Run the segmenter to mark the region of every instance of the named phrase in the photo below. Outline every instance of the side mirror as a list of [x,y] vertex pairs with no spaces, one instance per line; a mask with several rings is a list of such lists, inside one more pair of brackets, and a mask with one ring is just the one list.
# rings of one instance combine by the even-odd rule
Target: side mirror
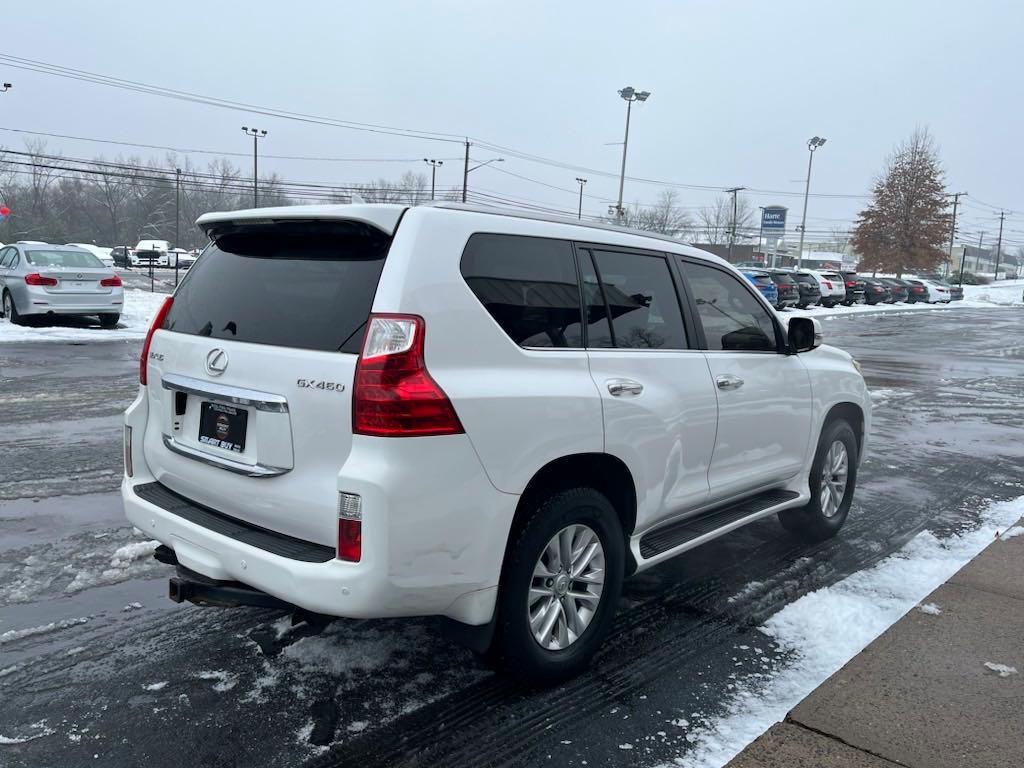
[[823,340],[822,328],[818,319],[803,317],[794,317],[789,319],[788,328],[788,337],[791,350],[799,353],[811,351],[821,345]]

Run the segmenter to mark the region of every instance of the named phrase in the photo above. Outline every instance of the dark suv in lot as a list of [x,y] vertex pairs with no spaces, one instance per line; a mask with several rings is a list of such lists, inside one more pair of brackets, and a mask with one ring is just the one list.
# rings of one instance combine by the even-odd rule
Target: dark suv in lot
[[800,296],[800,291],[797,283],[792,274],[783,270],[767,270],[772,280],[776,284],[777,290],[777,299],[775,303],[775,308],[780,310],[788,307],[795,306],[801,303]]
[[846,290],[846,298],[842,303],[847,306],[851,306],[856,303],[864,302],[866,294],[866,285],[864,279],[858,275],[855,271],[849,270],[842,270],[838,273],[843,277]]

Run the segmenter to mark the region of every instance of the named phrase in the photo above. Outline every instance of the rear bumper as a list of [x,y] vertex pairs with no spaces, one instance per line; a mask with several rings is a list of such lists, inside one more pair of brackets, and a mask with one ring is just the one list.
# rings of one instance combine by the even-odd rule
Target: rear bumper
[[123,288],[114,288],[109,293],[82,294],[50,292],[40,287],[27,287],[23,297],[18,297],[17,302],[19,313],[23,315],[53,314],[86,315],[105,313],[121,313],[124,301]]
[[[180,565],[205,577],[222,582],[238,582],[309,612],[348,618],[372,618],[439,615],[479,626],[492,618],[508,532],[519,497],[493,488],[465,435],[401,440],[355,436],[349,457],[330,483],[335,489],[326,503],[336,506],[338,489],[362,496],[362,556],[358,564],[334,559],[331,551],[317,561],[254,535],[242,535],[211,520],[175,509],[174,505],[136,489],[175,479],[155,475],[145,458],[147,407],[145,390],[126,412],[126,426],[131,427],[133,477],[124,477],[121,490],[126,516],[137,528],[171,549]],[[220,484],[219,471],[197,462],[188,475],[212,493]],[[250,479],[273,495],[283,478]],[[290,509],[283,502],[280,515],[311,515],[312,510]],[[214,495],[204,508],[216,514]],[[320,543],[303,542],[324,551],[322,536]],[[235,517],[234,521],[252,529],[258,528]],[[280,539],[296,539],[259,529]]]

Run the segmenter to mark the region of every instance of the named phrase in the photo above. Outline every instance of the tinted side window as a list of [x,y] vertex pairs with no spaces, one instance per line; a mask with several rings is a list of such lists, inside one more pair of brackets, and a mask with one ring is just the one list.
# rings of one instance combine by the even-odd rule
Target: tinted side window
[[461,272],[471,290],[509,337],[519,345],[529,347],[582,347],[580,297],[572,245],[567,241],[521,236],[478,233],[469,239],[461,261]]
[[769,312],[737,277],[720,269],[688,262],[682,262],[683,272],[697,307],[709,350],[768,351],[777,351],[775,326]]
[[687,349],[687,342],[679,303],[667,261],[663,257],[621,252],[594,250],[593,254],[612,320],[615,347],[671,349]]

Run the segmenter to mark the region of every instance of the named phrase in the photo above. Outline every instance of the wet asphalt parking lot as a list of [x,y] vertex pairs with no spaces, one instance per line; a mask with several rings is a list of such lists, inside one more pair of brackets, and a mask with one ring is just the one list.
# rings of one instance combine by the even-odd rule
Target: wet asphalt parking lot
[[432,621],[336,621],[319,634],[267,609],[218,610],[176,605],[165,598],[168,569],[149,558],[150,547],[122,519],[117,489],[121,474],[121,413],[136,393],[138,342],[0,344],[0,766],[357,766],[655,765],[687,753],[691,731],[721,712],[738,682],[755,683],[786,660],[756,628],[769,616],[796,598],[874,564],[926,528],[943,535],[970,526],[984,501],[1023,494],[1024,313],[1019,309],[953,309],[930,312],[866,314],[823,320],[827,341],[848,350],[862,363],[875,405],[874,426],[851,517],[838,538],[820,545],[797,545],[772,518],[758,522],[628,581],[612,635],[589,673],[556,689],[535,692],[492,674],[474,655],[442,638]]

